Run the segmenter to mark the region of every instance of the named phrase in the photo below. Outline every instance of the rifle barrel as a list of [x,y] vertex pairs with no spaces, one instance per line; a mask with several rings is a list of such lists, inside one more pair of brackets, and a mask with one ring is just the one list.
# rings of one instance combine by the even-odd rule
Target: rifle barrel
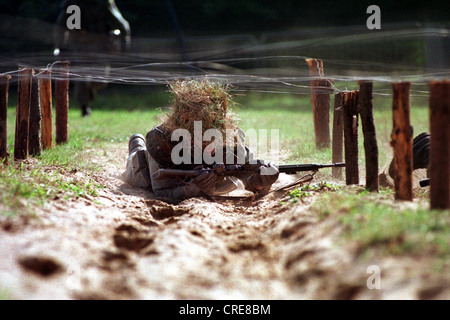
[[342,163],[324,164],[314,164],[316,163],[308,164],[284,165],[280,165],[278,168],[280,173],[294,174],[298,172],[309,171],[316,171],[323,168],[336,167],[345,167],[345,163],[340,162]]
[[421,187],[425,187],[430,186],[430,180],[429,178],[427,179],[421,180],[419,183],[419,184]]

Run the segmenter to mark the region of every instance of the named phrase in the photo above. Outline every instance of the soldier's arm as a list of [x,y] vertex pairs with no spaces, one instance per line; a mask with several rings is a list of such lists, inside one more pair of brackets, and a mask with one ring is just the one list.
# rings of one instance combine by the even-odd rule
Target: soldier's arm
[[276,182],[279,176],[279,172],[277,168],[273,164],[269,163],[259,167],[258,173],[257,172],[240,177],[241,181],[244,183],[245,189],[252,192],[261,194],[265,194],[269,192],[272,184]]
[[[260,194],[264,194],[268,193],[270,189],[272,184],[275,183],[278,178],[279,174],[278,169],[274,165],[269,163],[261,166],[257,172],[253,173],[246,174],[238,178],[243,182],[246,190],[252,192]],[[245,166],[249,167],[249,171],[253,171],[252,164],[256,160],[253,152],[248,146],[244,146],[244,149],[240,149],[245,151]],[[245,141],[245,136],[242,130],[239,129],[239,140],[242,145]],[[260,162],[262,160],[257,160]]]
[[[161,180],[152,178],[152,187],[154,194],[158,197],[168,198],[176,200],[181,200],[193,197],[199,196],[201,192],[200,189],[193,185],[184,184],[180,180],[176,179],[167,179]],[[147,152],[149,166],[150,176],[152,177],[155,172],[162,168]]]

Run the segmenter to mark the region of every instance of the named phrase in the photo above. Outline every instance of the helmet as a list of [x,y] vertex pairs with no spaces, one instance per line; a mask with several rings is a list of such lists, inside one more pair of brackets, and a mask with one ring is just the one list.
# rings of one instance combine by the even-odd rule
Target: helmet
[[148,132],[146,136],[146,146],[149,153],[158,163],[160,165],[164,167],[168,167],[172,164],[171,153],[173,145],[167,132],[160,124]]

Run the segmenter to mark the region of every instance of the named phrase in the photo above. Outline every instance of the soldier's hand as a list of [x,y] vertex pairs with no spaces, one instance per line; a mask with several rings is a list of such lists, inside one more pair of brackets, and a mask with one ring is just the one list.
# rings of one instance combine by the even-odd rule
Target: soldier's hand
[[268,164],[263,166],[261,166],[260,171],[261,187],[266,188],[264,187],[269,187],[274,183],[276,182],[279,176],[279,171],[277,167],[271,163]]
[[205,171],[205,172],[196,177],[191,180],[190,184],[197,187],[200,191],[206,194],[211,195],[214,191],[214,187],[217,180],[217,176],[213,171],[207,172],[209,171]]
[[277,167],[271,163],[260,166],[259,173],[252,175],[248,181],[247,190],[248,190],[262,194],[268,193],[272,184],[277,181],[279,175],[279,171]]

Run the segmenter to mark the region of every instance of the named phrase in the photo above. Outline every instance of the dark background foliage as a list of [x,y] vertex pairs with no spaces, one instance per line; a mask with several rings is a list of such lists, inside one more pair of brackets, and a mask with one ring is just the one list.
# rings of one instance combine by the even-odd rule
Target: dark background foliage
[[[366,10],[369,5],[376,4],[380,6],[382,15],[382,23],[399,22],[413,22],[422,24],[437,23],[449,23],[450,1],[433,1],[413,0],[389,1],[385,0],[335,1],[328,0],[314,1],[284,0],[279,1],[267,0],[240,0],[236,1],[228,0],[171,0],[183,31],[188,34],[201,34],[279,31],[297,27],[318,26],[333,26],[364,25],[367,18]],[[167,7],[167,0],[116,0],[117,5],[126,19],[130,22],[134,35],[145,36],[157,36],[174,30]],[[48,22],[56,21],[60,1],[50,0],[0,0],[0,14],[4,14],[23,17],[35,18]]]

